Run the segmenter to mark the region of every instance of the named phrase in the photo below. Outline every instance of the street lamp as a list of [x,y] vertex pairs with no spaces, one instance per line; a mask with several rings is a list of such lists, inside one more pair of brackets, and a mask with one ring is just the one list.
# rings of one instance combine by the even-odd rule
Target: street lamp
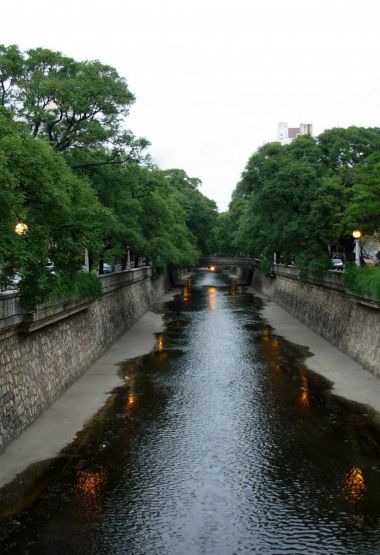
[[360,251],[361,253],[360,244],[360,239],[362,235],[361,231],[357,229],[355,230],[354,230],[352,234],[355,241],[355,262],[357,266],[360,266]]
[[130,252],[130,248],[132,247],[128,246],[127,247],[127,270],[130,270],[131,268]]
[[15,233],[20,237],[24,235],[28,232],[29,228],[27,224],[23,222],[17,222],[14,229]]

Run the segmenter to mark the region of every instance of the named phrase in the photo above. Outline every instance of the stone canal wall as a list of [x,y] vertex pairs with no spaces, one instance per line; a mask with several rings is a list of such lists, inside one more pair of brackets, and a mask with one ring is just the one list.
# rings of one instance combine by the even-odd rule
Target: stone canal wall
[[256,269],[253,276],[252,285],[301,321],[375,374],[380,378],[380,303],[367,298],[359,297],[345,291],[341,284],[341,273],[336,271],[330,272],[323,280],[311,279],[301,285],[296,268],[282,265],[273,265],[273,271],[274,277],[265,277]]
[[164,294],[166,287],[166,278],[153,276],[152,268],[146,267],[102,276],[103,296],[94,302],[61,303],[41,308],[33,313],[23,315],[18,303],[18,297],[14,295],[0,297],[0,449],[5,446],[30,424],[74,381],[121,335]]

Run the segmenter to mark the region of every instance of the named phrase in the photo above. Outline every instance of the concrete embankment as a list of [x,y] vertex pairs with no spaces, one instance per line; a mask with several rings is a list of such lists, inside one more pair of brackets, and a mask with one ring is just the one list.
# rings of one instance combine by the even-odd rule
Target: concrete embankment
[[[304,324],[266,296],[258,294],[264,300],[263,316],[273,329],[275,333],[296,344],[307,347],[311,355],[305,359],[305,364],[309,369],[318,373],[331,382],[333,392],[344,398],[367,405],[377,412],[376,419],[380,424],[380,379],[361,365]],[[252,287],[252,292],[257,295],[257,290]]]
[[[3,450],[0,456],[0,487],[4,486],[31,465],[47,461],[58,454],[65,446],[71,442],[83,427],[105,404],[116,388],[124,383],[118,373],[118,369],[122,363],[129,359],[141,356],[151,351],[156,342],[156,335],[164,329],[163,316],[148,309],[104,353],[47,408]],[[147,296],[146,300],[140,299],[142,305],[139,310],[143,310],[147,303],[154,304],[158,301],[165,302],[171,299],[179,290],[173,289],[164,294],[163,292],[169,282],[163,278],[155,284],[155,293]],[[191,274],[180,273],[174,277],[179,284]],[[40,471],[32,466],[33,474]]]
[[123,383],[117,371],[120,364],[127,359],[142,355],[150,351],[154,346],[156,339],[155,334],[163,330],[162,317],[158,314],[148,311],[125,333],[73,384],[16,439],[7,448],[0,456],[0,487],[12,480],[16,475],[32,464],[55,456],[66,445],[74,439],[76,433],[80,431],[85,424],[105,403],[112,391]]
[[367,298],[356,296],[345,291],[341,283],[341,274],[337,272],[330,272],[323,280],[309,279],[304,283],[300,283],[297,268],[280,265],[275,265],[273,278],[265,277],[256,269],[253,277],[252,286],[278,304],[288,312],[339,349],[378,377],[380,377],[380,303]]
[[110,274],[102,278],[103,296],[95,301],[63,303],[43,307],[32,313],[25,314],[18,310],[15,299],[11,299],[11,313],[7,306],[8,298],[0,298],[0,389],[0,448],[4,448],[23,430],[33,422],[75,381],[135,322],[163,295],[168,285],[166,276],[156,276],[150,266],[130,271]]

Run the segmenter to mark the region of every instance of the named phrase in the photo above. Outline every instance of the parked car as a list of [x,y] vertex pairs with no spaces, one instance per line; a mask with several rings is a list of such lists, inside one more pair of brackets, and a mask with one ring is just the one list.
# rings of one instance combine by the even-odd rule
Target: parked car
[[335,257],[334,256],[331,260],[333,270],[343,270],[344,268],[344,263],[342,259]]
[[8,289],[17,289],[22,279],[21,273],[15,272],[8,278],[7,282],[8,281],[7,285]]

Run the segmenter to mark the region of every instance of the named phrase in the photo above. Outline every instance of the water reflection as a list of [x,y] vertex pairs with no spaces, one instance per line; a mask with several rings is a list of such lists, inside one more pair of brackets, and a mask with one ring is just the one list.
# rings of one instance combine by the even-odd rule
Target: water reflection
[[85,499],[91,503],[99,501],[101,491],[105,484],[106,480],[106,471],[102,468],[103,469],[92,470],[94,471],[86,470],[79,470],[77,473],[77,483],[75,487],[78,492],[83,495]]
[[137,402],[138,398],[137,394],[130,391],[128,395],[127,404],[127,410],[130,411],[136,407]]
[[183,290],[182,297],[184,302],[188,302],[191,298],[191,289],[188,285],[188,287],[184,287]]
[[306,370],[302,369],[300,373],[300,381],[299,402],[301,407],[304,408],[308,408],[310,405],[309,389],[309,385]]
[[215,311],[217,308],[217,299],[218,289],[215,287],[208,287],[208,300],[209,308],[213,311]]
[[264,357],[267,362],[267,372],[279,372],[282,370],[281,365],[281,345],[279,340],[277,337],[272,335],[270,326],[265,326],[261,335],[260,340],[262,351]]
[[[126,409],[127,413],[131,413],[137,406],[138,399],[139,397],[137,393],[136,394],[137,380],[136,375],[132,374],[133,375],[129,374],[128,387],[128,394],[126,404]],[[130,372],[132,371],[136,372],[136,368],[134,365],[130,365],[126,370]]]
[[364,475],[362,469],[358,467],[353,467],[347,475],[345,483],[344,491],[347,499],[352,502],[357,502],[363,499],[366,493],[367,489],[365,482]]
[[232,304],[234,306],[238,305],[237,304],[238,299],[237,298],[238,288],[235,281],[232,281],[230,288],[230,292]]
[[156,342],[156,348],[158,352],[162,352],[163,351],[165,347],[165,343],[164,336],[163,334],[158,334]]

